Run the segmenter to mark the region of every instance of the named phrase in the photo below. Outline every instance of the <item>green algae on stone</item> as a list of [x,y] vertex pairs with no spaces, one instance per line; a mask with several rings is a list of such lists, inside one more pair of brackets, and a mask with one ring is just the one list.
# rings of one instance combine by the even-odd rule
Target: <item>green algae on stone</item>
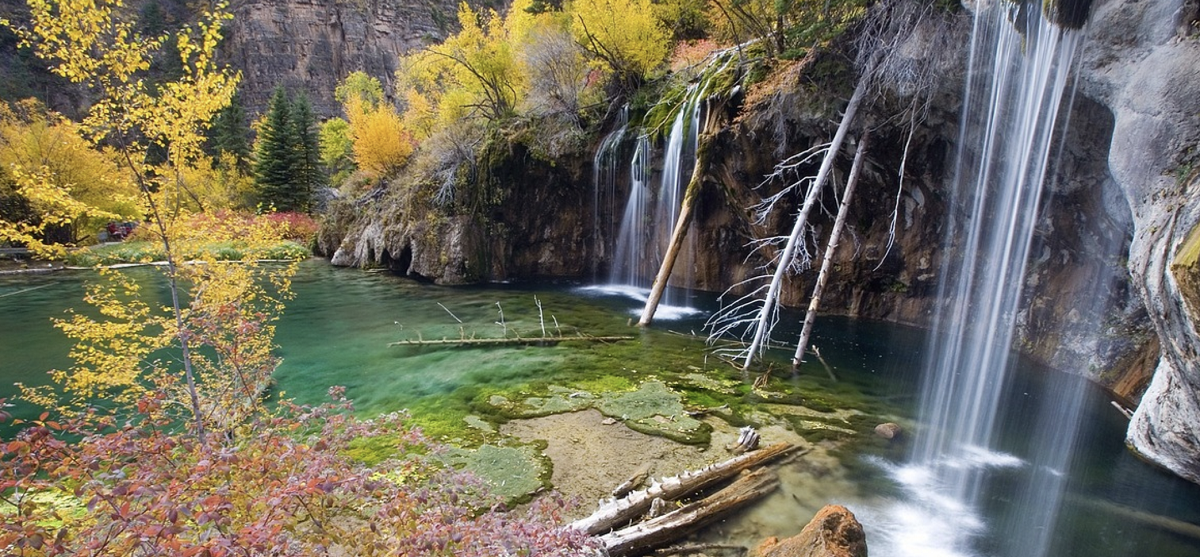
[[672,390],[660,381],[652,380],[644,383],[635,391],[623,393],[603,393],[596,408],[607,416],[623,420],[632,429],[646,433],[659,435],[688,444],[707,444],[710,438],[711,427],[693,418],[687,414],[682,402],[682,395]]
[[735,380],[719,378],[712,375],[695,372],[685,374],[680,378],[693,386],[710,391],[725,394],[737,394],[737,387],[743,382]]
[[533,445],[509,446],[499,446],[486,444],[474,449],[450,447],[448,452],[443,458],[444,462],[459,469],[469,472],[489,484],[492,492],[511,502],[524,502],[540,488],[547,487],[551,471],[551,466],[538,447]]

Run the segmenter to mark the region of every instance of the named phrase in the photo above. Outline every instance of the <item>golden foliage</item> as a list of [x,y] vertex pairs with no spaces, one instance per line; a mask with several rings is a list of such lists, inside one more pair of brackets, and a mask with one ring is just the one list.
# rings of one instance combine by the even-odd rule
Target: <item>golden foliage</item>
[[399,86],[414,114],[405,120],[422,140],[431,131],[468,116],[480,116],[489,120],[496,120],[513,115],[526,92],[525,76],[520,65],[511,31],[525,29],[524,10],[510,9],[511,26],[507,24],[493,9],[479,15],[464,2],[459,8],[458,17],[461,29],[442,43],[403,57],[397,75]]
[[353,151],[359,168],[370,176],[378,177],[391,175],[405,164],[416,148],[412,135],[406,129],[400,117],[391,106],[381,106],[371,110],[364,111],[348,108],[347,112],[353,140]]
[[118,166],[111,151],[96,150],[80,133],[79,126],[41,107],[36,101],[28,100],[12,106],[0,103],[0,164],[12,179],[11,190],[0,194],[25,200],[31,213],[0,215],[0,240],[23,244],[44,255],[55,255],[62,247],[48,244],[45,235],[49,228],[65,227],[71,230],[69,241],[75,241],[79,234],[100,226],[106,220],[135,218],[141,214],[136,186]]
[[571,16],[571,31],[578,41],[607,64],[608,69],[621,76],[635,76],[644,78],[659,67],[670,51],[670,33],[656,15],[654,6],[650,0],[571,0],[565,7],[565,12]]

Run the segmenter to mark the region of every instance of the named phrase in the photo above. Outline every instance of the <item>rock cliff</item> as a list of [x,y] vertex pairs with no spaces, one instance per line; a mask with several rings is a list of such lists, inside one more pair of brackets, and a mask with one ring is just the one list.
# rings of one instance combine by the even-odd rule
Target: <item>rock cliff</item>
[[308,94],[317,115],[329,116],[341,112],[333,97],[334,86],[350,72],[361,70],[383,82],[385,91],[390,91],[399,56],[411,50],[442,39],[457,26],[458,1],[452,0],[242,0],[232,3],[234,18],[227,28],[223,51],[225,60],[244,74],[240,93],[249,113],[260,113],[265,109],[274,88],[279,85]]
[[1081,71],[1081,92],[1110,108],[1113,119],[1108,167],[1131,209],[1134,229],[1128,264],[1134,285],[1148,309],[1162,351],[1154,375],[1134,415],[1128,433],[1128,442],[1142,455],[1195,482],[1200,482],[1200,334],[1195,327],[1200,320],[1200,299],[1190,286],[1196,280],[1195,254],[1184,246],[1200,224],[1200,195],[1195,168],[1200,152],[1200,41],[1196,35],[1197,7],[1195,2],[1141,2],[1129,0],[1110,0],[1096,4],[1090,26],[1091,45]]

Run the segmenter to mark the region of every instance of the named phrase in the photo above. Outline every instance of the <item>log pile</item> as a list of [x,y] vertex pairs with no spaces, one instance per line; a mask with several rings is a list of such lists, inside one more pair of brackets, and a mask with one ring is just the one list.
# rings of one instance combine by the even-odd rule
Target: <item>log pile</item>
[[[602,500],[599,509],[591,515],[567,526],[597,537],[609,557],[621,557],[663,546],[684,536],[715,518],[772,492],[779,484],[778,476],[763,465],[797,450],[798,446],[788,443],[781,443],[749,451],[719,463],[652,482],[648,488],[629,492],[625,497]],[[686,504],[679,503],[683,499],[740,475],[734,482],[711,495]],[[635,522],[653,509],[657,510],[652,518],[639,522]]]

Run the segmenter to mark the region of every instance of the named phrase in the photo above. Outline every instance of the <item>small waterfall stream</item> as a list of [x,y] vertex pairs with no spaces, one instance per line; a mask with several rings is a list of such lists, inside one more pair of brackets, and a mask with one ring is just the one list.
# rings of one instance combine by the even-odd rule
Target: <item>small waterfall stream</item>
[[618,116],[617,127],[602,140],[593,159],[593,183],[594,187],[593,218],[594,223],[592,268],[593,280],[599,280],[599,262],[608,255],[606,247],[612,243],[618,232],[617,224],[614,219],[601,220],[607,215],[616,215],[618,210],[617,186],[619,174],[623,168],[621,153],[621,149],[628,131],[628,118],[629,108],[627,104],[621,110]]
[[[623,211],[608,278],[610,286],[648,289],[662,259],[680,209],[683,195],[695,161],[703,87],[696,83],[689,87],[666,138],[662,167],[656,189],[652,185],[653,167],[653,145],[650,137],[644,134],[638,136],[629,165],[630,179],[630,192]],[[685,284],[691,284],[695,245],[694,239],[689,238],[686,249],[676,266],[678,280]],[[663,302],[669,306],[687,306],[686,292],[669,290]],[[600,164],[602,152],[617,153],[616,143],[609,144],[614,132],[602,144],[596,160]],[[596,182],[598,191],[603,188],[599,171]],[[622,131],[614,141],[620,141],[628,132]]]
[[[898,521],[880,554],[902,556],[1004,555],[1038,557],[1045,554],[1053,531],[1077,425],[1080,389],[1065,389],[1040,411],[1036,429],[1028,433],[1030,450],[1026,461],[997,448],[997,417],[1011,366],[1010,355],[1030,247],[1053,150],[1052,140],[1083,33],[1049,24],[1041,14],[1040,4],[996,2],[976,14],[970,51],[969,72],[952,188],[954,198],[945,237],[951,251],[939,285],[939,299],[946,300],[935,319],[935,330],[923,379],[920,420],[910,463],[891,470],[911,501],[894,511]],[[1009,493],[1011,507],[999,524],[985,524],[981,510],[988,484],[994,476],[1021,474],[1020,493]]]

